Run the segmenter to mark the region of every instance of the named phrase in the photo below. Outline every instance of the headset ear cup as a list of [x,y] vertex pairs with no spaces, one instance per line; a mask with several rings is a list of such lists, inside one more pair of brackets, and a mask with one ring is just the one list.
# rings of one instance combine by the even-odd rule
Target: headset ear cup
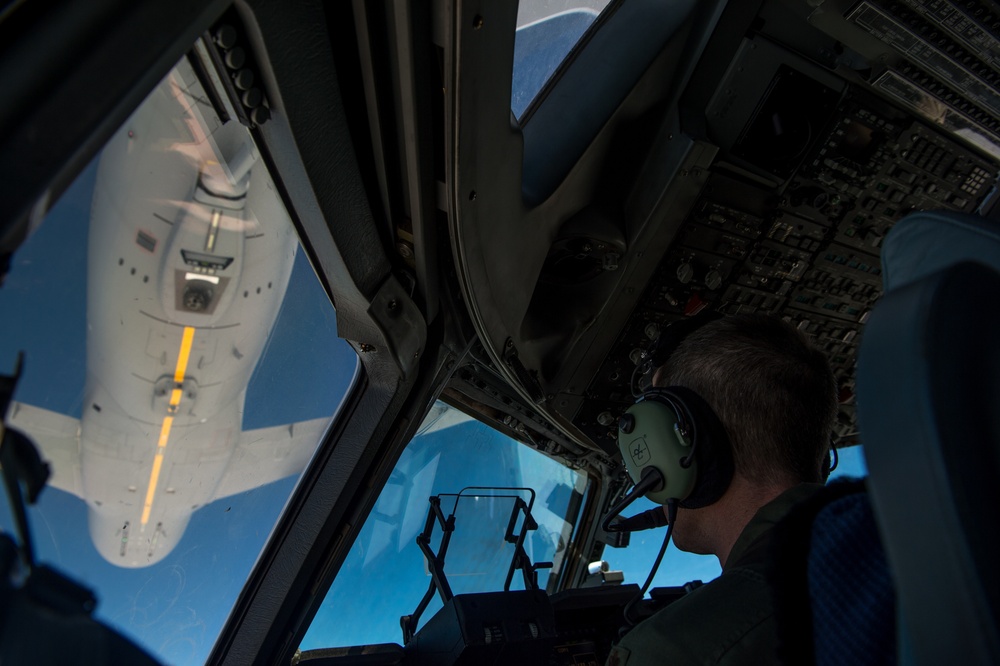
[[653,399],[670,399],[678,408],[686,412],[685,416],[693,426],[695,435],[694,448],[694,456],[698,470],[696,483],[692,491],[686,498],[679,502],[679,506],[690,509],[700,508],[712,504],[720,499],[731,483],[734,471],[732,455],[732,447],[724,427],[717,416],[705,400],[692,390],[676,386],[653,390],[649,397]]
[[683,465],[684,461],[691,459],[692,450],[689,441],[679,435],[676,428],[679,419],[676,409],[666,401],[654,400],[641,400],[627,410],[620,423],[618,438],[618,445],[626,468],[634,483],[639,484],[643,472],[649,468],[656,469],[663,480],[661,487],[648,490],[645,494],[651,501],[662,503],[670,499],[679,499],[689,496],[696,484],[697,472],[696,465]]
[[828,481],[831,474],[837,467],[839,463],[839,454],[832,434],[831,439],[830,447],[826,455],[823,457],[821,471],[821,480],[824,484]]

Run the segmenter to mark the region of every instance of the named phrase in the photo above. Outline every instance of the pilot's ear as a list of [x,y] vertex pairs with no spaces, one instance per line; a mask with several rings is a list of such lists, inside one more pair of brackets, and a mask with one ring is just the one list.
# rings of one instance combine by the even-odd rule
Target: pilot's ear
[[655,370],[652,379],[652,386],[659,387],[663,385],[661,381],[664,371],[665,366],[662,365]]

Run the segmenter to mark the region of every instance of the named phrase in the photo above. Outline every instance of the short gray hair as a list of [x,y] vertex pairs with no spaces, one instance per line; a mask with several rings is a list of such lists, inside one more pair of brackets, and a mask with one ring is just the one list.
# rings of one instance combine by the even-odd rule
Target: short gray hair
[[656,382],[658,386],[683,386],[693,390],[706,400],[722,421],[732,444],[735,470],[750,480],[758,483],[817,482],[822,481],[822,469],[830,444],[830,436],[837,409],[837,387],[826,356],[811,346],[804,335],[781,319],[763,315],[735,315],[711,322],[695,330],[684,339],[657,373]]

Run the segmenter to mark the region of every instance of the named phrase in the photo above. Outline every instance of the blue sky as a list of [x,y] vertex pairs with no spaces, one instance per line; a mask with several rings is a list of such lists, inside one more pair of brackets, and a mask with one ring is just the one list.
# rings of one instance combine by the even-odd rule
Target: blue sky
[[[109,565],[94,548],[88,532],[85,504],[76,497],[53,488],[45,488],[38,506],[31,510],[32,529],[40,560],[50,564],[97,590],[98,616],[137,640],[168,664],[203,663],[297,479],[289,478],[206,506],[195,512],[179,545],[157,566],[130,570]],[[97,171],[94,164],[86,169],[15,256],[12,268],[0,293],[0,306],[13,324],[0,328],[0,369],[12,371],[18,349],[25,352],[25,370],[15,399],[79,418],[85,378],[87,239],[90,203]],[[302,252],[297,254],[287,294],[270,341],[247,390],[244,430],[332,415],[349,387],[356,368],[356,355],[336,334],[335,314]],[[0,526],[9,531],[11,524],[4,497]]]

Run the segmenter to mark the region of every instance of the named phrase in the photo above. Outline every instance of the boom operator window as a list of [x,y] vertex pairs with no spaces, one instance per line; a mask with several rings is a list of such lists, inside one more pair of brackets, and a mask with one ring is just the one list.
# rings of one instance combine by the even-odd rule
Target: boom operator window
[[[5,423],[29,436],[54,472],[29,515],[38,559],[95,591],[97,618],[132,638],[165,664],[203,664],[297,482],[358,373],[358,356],[336,333],[336,314],[301,247],[282,199],[249,131],[233,115],[222,121],[192,63],[202,63],[207,47],[199,42],[189,58],[181,59],[58,200],[15,255],[0,296],[0,310],[18,315],[0,329],[0,365],[7,374],[22,351],[25,365]],[[5,493],[0,501],[0,531],[16,534]]]

